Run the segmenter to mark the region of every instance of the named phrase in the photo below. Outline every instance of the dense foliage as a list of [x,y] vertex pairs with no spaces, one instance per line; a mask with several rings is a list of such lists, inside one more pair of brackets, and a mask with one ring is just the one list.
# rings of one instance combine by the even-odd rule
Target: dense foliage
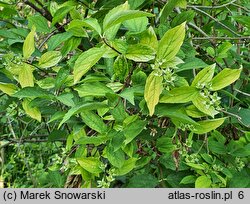
[[250,2],[246,0],[221,1],[201,0],[127,0],[94,0],[69,1],[55,0],[1,0],[0,5],[0,118],[1,177],[6,187],[196,187],[250,187],[250,166],[250,93],[249,77],[250,65],[249,49],[250,31]]

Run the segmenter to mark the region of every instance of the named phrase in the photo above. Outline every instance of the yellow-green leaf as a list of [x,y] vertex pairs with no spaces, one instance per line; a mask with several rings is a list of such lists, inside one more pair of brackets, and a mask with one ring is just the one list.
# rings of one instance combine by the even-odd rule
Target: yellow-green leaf
[[140,134],[146,125],[147,123],[146,121],[138,120],[135,121],[129,124],[125,127],[123,133],[124,131],[124,135],[126,138],[127,139],[123,142],[126,144],[130,143],[136,136]]
[[[108,21],[109,18],[110,20],[112,16],[119,12],[124,10],[128,10],[129,8],[128,2],[125,2],[125,3],[114,8],[107,13],[104,19],[104,21]],[[107,39],[112,40],[114,39],[117,32],[118,31],[121,24],[122,23],[119,23],[113,26],[108,29],[106,29],[104,34]]]
[[153,27],[150,26],[147,30],[142,33],[140,39],[140,44],[144,44],[149,46],[155,49],[156,51],[158,47],[158,42],[157,37],[154,31]]
[[171,29],[166,32],[160,41],[158,47],[157,56],[157,60],[160,61],[169,61],[173,60],[173,59],[179,51],[182,44],[184,40],[185,36],[185,22],[182,24]]
[[197,88],[203,85],[204,83],[204,85],[212,80],[214,74],[215,64],[211,65],[201,70],[195,77],[193,81],[191,86],[197,87]]
[[[114,26],[123,22],[127,20],[133,19],[141,17],[146,17],[144,16],[150,17],[154,17],[154,15],[150,13],[136,10],[122,10],[120,9],[116,12],[112,12],[117,8],[113,8],[105,17],[103,23],[103,30],[105,31],[113,26]],[[127,3],[126,1],[125,5]]]
[[78,158],[77,161],[80,165],[83,168],[89,172],[94,174],[98,174],[102,172],[103,170],[101,169],[102,163],[98,158],[92,157],[87,157],[83,158]]
[[38,64],[40,68],[48,68],[54,66],[60,61],[62,57],[61,52],[57,51],[49,51],[45,53],[44,53],[39,60],[39,63]]
[[8,95],[10,95],[10,96],[17,92],[18,91],[18,87],[13,84],[4,83],[0,82],[0,90]]
[[23,55],[25,59],[28,59],[32,54],[35,50],[35,44],[34,40],[35,32],[35,27],[33,27],[31,31],[27,36],[24,42],[23,47]]
[[211,84],[211,89],[212,91],[216,91],[221,89],[231,84],[237,80],[240,76],[242,69],[233,69],[225,68],[212,79]]
[[31,65],[24,63],[22,68],[21,69],[19,73],[18,80],[19,78],[19,82],[22,88],[27,87],[33,87],[34,85],[34,81],[33,72],[34,68]]
[[107,127],[105,123],[103,121],[98,115],[91,111],[83,111],[81,114],[82,119],[84,123],[92,129],[100,133],[104,133],[103,134],[107,132]]
[[134,45],[129,45],[126,52],[126,58],[127,58],[134,61],[139,62],[146,62],[154,59],[155,57],[155,50],[149,46],[148,45],[138,44],[132,44]]
[[197,134],[203,134],[211,131],[214,130],[223,124],[226,118],[217,118],[219,119],[208,120],[200,121],[198,122],[199,126],[196,126],[195,130],[193,132]]
[[194,87],[188,86],[184,86],[186,87],[182,87],[174,88],[165,95],[164,95],[160,98],[160,102],[163,103],[185,103],[191,101],[197,97],[199,93],[199,91]]
[[211,187],[211,183],[212,183],[211,179],[204,175],[202,176],[200,176],[196,179],[195,184],[195,188],[207,188]]
[[206,97],[202,96],[199,93],[198,96],[192,100],[193,104],[195,105],[198,110],[208,115],[214,117],[217,113],[218,115],[218,111],[216,111],[214,107],[210,104],[210,99]]
[[38,120],[40,123],[41,121],[41,113],[37,107],[33,107],[30,105],[31,99],[24,99],[24,101],[22,103],[23,108],[27,115],[28,115],[32,118]]
[[117,169],[115,172],[116,175],[119,176],[124,175],[128,173],[135,168],[136,165],[136,161],[139,159],[135,158],[129,158],[129,159],[124,161],[124,163],[121,168]]
[[185,110],[187,114],[188,115],[194,118],[198,118],[206,116],[206,114],[200,111],[196,106],[192,105],[191,105],[187,107],[186,108]]
[[127,76],[129,72],[129,68],[128,65],[127,60],[123,55],[119,55],[121,56],[118,56],[114,62],[113,66],[113,70],[116,77],[117,76],[120,80],[124,80]]
[[99,61],[100,58],[102,57],[106,50],[105,48],[98,48],[94,47],[86,51],[79,56],[75,63],[73,72],[74,78],[74,83],[77,83],[86,72]]
[[123,24],[130,32],[136,33],[140,33],[147,29],[148,22],[148,18],[146,17],[138,17],[140,18],[136,18],[124,21]]
[[161,93],[163,88],[163,83],[162,85],[163,77],[161,76],[157,76],[153,71],[148,77],[146,81],[145,89],[144,93],[144,97],[148,107],[149,111],[149,115],[151,116],[153,115],[155,110],[155,106],[157,105],[159,101],[159,97]]
[[118,168],[121,168],[123,165],[125,161],[125,156],[124,152],[120,149],[119,149],[115,151],[113,147],[112,146],[108,146],[106,149],[107,157],[110,163],[114,166]]

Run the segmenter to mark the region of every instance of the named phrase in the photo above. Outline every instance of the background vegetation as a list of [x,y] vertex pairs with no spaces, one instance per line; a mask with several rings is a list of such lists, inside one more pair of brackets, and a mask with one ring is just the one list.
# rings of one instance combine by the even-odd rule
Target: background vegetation
[[249,80],[250,62],[249,44],[250,34],[250,0],[188,0],[127,0],[94,0],[69,1],[55,0],[1,0],[0,5],[0,141],[1,186],[10,187],[217,187],[250,187],[250,153],[250,100],[249,96],[250,90]]

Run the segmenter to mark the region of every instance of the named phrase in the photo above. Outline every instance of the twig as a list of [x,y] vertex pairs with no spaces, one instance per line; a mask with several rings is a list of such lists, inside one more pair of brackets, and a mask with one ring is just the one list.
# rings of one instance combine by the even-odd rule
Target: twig
[[42,3],[38,0],[35,0],[35,2],[36,2],[42,7],[44,7]]
[[[24,0],[24,3],[28,5],[32,8],[38,12],[49,21],[52,22],[53,18],[51,14],[47,9],[48,8],[42,7],[45,9],[41,9],[39,8],[31,2],[27,0]],[[58,23],[56,23],[55,26],[56,27],[58,31],[63,32],[65,31],[64,27],[63,27]]]
[[38,50],[40,50],[45,43],[55,34],[57,33],[57,30],[55,30],[51,32],[42,42],[38,47]]
[[234,5],[234,6],[242,9],[248,12],[250,12],[250,10],[245,7],[235,3],[231,4]]
[[206,37],[194,37],[191,39],[196,40],[211,40],[209,39],[214,40],[212,39],[217,40],[247,40],[249,39],[250,41],[250,36],[234,37],[218,37],[208,36]]
[[240,35],[224,24],[220,22],[220,21],[204,11],[200,9],[195,6],[190,6],[191,9],[192,7],[192,9],[197,11],[207,16],[219,24],[226,29],[232,33],[237,36],[242,36]]
[[102,38],[103,42],[109,47],[116,52],[121,55],[123,53],[120,52],[116,49],[110,45],[108,43],[105,38]]
[[5,144],[0,146],[0,150],[5,147],[13,143],[14,142],[10,141],[6,143]]
[[192,27],[202,34],[204,36],[209,38],[210,36],[207,34],[196,25],[193,23],[189,22],[188,24],[191,28]]
[[7,121],[8,125],[8,129],[9,128],[11,135],[12,133],[13,138],[17,138],[17,137],[13,129],[12,124],[9,117],[7,119],[8,123]]
[[240,120],[243,119],[239,116],[233,113],[225,111],[225,110],[222,109],[220,110],[219,111],[224,113],[228,115],[236,117],[239,121]]
[[250,97],[250,94],[248,93],[243,92],[235,88],[234,89],[235,91],[240,93],[246,96]]
[[[194,6],[198,8],[211,9],[216,9],[225,7],[230,5],[237,1],[238,0],[234,0],[232,1],[221,5],[213,6],[208,6],[196,5]],[[188,5],[187,8],[191,8],[193,6]]]
[[51,16],[46,16],[46,14],[44,10],[39,8],[31,2],[27,1],[29,0],[24,0],[24,3],[28,5],[36,11],[40,13],[42,16],[46,17],[46,19],[49,19],[47,20],[52,21],[52,16],[50,17]]

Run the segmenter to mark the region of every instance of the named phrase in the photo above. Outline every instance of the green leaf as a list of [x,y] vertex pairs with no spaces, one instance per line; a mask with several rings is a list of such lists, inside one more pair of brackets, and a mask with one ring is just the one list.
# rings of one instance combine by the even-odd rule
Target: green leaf
[[59,171],[53,171],[49,170],[49,174],[46,176],[48,180],[48,182],[51,186],[52,184],[52,187],[57,188],[62,188],[64,185],[65,181],[65,177],[62,175],[61,175]]
[[124,164],[125,160],[125,156],[124,152],[120,149],[119,149],[115,151],[113,147],[109,145],[107,148],[106,152],[107,156],[108,159],[110,163],[114,166],[118,168],[121,168]]
[[48,41],[47,43],[48,47],[48,50],[51,51],[58,47],[59,45],[67,40],[73,36],[74,35],[70,32],[63,32],[65,33],[60,33],[52,36]]
[[176,145],[173,144],[172,139],[172,138],[165,137],[161,137],[157,139],[156,146],[159,151],[163,153],[172,153],[177,148]]
[[49,123],[50,123],[56,120],[62,119],[65,114],[66,113],[62,111],[58,111],[53,114],[48,122]]
[[86,18],[81,22],[84,24],[81,24],[85,27],[86,27],[90,28],[94,30],[95,30],[100,36],[102,31],[100,26],[97,20],[98,19],[90,18]]
[[35,50],[35,44],[34,40],[35,32],[35,27],[33,27],[31,31],[27,36],[25,39],[23,46],[23,57],[26,59],[28,59],[32,54]]
[[188,115],[194,118],[198,118],[206,116],[206,114],[200,111],[196,106],[192,105],[189,106],[185,108],[187,109],[185,109],[187,114]]
[[206,176],[200,176],[196,179],[195,184],[195,188],[210,188],[212,183],[211,179]]
[[173,60],[177,53],[178,53],[183,42],[185,37],[185,23],[182,23],[182,24],[171,29],[166,32],[160,41],[158,47],[157,56],[156,60],[160,62],[162,60],[166,62]]
[[218,115],[218,111],[216,111],[214,107],[211,104],[210,106],[210,101],[207,97],[201,96],[199,93],[198,96],[192,100],[193,104],[197,107],[198,110],[212,117],[214,117],[217,113]]
[[81,113],[81,117],[84,123],[92,129],[98,132],[103,134],[107,132],[107,127],[106,125],[100,117],[96,114],[91,111],[84,111]]
[[228,56],[228,52],[233,45],[229,42],[225,42],[221,44],[218,49],[218,56],[216,57],[221,58],[226,58]]
[[167,20],[167,18],[172,11],[176,6],[181,6],[179,7],[185,8],[187,3],[186,0],[169,0],[165,5],[161,11],[160,14],[160,22],[163,23]]
[[34,107],[33,107],[30,105],[31,101],[30,99],[24,99],[22,103],[23,108],[27,115],[28,115],[32,118],[38,120],[40,123],[41,121],[41,113],[38,108]]
[[82,158],[77,158],[77,162],[79,163],[81,167],[89,172],[94,174],[98,174],[102,172],[103,170],[101,169],[102,163],[98,158],[92,157],[86,157]]
[[156,109],[156,115],[158,115],[160,117],[164,116],[166,117],[170,117],[172,119],[185,123],[191,124],[196,126],[198,123],[186,115],[182,105],[170,104],[159,104]]
[[145,1],[146,0],[128,0],[129,5],[131,9],[136,9],[141,6],[142,6]]
[[79,46],[81,42],[81,38],[77,37],[72,37],[70,38],[64,42],[64,44],[61,50],[62,56],[65,57],[69,52],[74,50]]
[[92,83],[86,83],[79,86],[74,89],[78,92],[78,93],[80,97],[92,96],[95,97],[103,97],[108,93],[114,93],[113,91],[102,83],[98,82],[94,82]]
[[128,173],[135,168],[136,165],[136,161],[139,159],[135,158],[129,158],[127,161],[126,159],[122,167],[120,168],[115,171],[115,175],[120,176],[124,175]]
[[232,16],[230,16],[234,19],[238,22],[249,28],[250,28],[250,16],[237,15],[233,16],[235,15]]
[[96,64],[103,55],[105,53],[106,49],[102,48],[98,48],[94,47],[95,48],[90,48],[90,49],[82,53],[78,58],[75,63],[73,72],[74,78],[74,83],[77,83],[81,78],[90,68]]
[[142,33],[141,32],[140,40],[140,44],[146,45],[152,47],[150,48],[154,48],[156,51],[158,47],[158,42],[157,37],[153,28],[153,27],[150,26],[147,30]]
[[213,164],[213,158],[210,154],[204,153],[199,155],[209,164]]
[[114,74],[121,80],[123,81],[127,76],[129,71],[128,63],[127,62],[126,58],[122,55],[120,56],[118,56],[114,62],[113,67]]
[[188,163],[190,162],[186,163],[187,165],[197,170],[205,170],[205,168],[202,164]]
[[71,21],[67,27],[67,31],[69,31],[76,37],[88,37],[88,34],[85,29],[84,29],[82,25],[82,21],[78,19],[74,19],[76,20]]
[[208,65],[200,59],[199,58],[192,57],[188,58],[184,61],[186,62],[179,65],[178,66],[179,68],[175,71],[178,72],[179,72],[187,70],[202,68],[207,67]]
[[43,79],[42,79],[36,82],[40,88],[41,87],[43,89],[49,89],[54,88],[55,84],[55,79],[52,77],[48,77]]
[[211,84],[211,89],[212,91],[216,91],[221,89],[231,84],[237,80],[240,76],[242,69],[233,69],[225,68],[212,79]]
[[193,100],[198,96],[199,92],[195,87],[185,86],[187,87],[182,87],[174,88],[165,95],[164,95],[160,98],[160,102],[163,103],[185,103]]
[[[133,10],[120,10],[114,13],[114,10],[117,8],[113,8],[105,17],[103,23],[103,27],[104,33],[108,29],[127,20],[133,19],[141,17],[154,17],[154,15],[153,14],[141,11]],[[127,3],[128,2],[124,3],[127,4]]]
[[249,118],[250,113],[250,109],[239,107],[235,107],[228,110],[228,112],[230,112],[240,117],[236,119],[238,119],[240,123],[249,128],[250,126],[250,116]]
[[58,22],[62,20],[66,15],[66,14],[75,7],[71,6],[64,6],[60,8],[59,8],[54,15],[53,19],[52,20],[52,25],[54,25]]
[[171,26],[175,27],[176,26],[184,22],[188,22],[192,21],[195,16],[196,13],[194,11],[190,10],[186,11],[184,11],[177,15],[176,16],[172,21],[171,24]]
[[208,146],[210,151],[216,154],[221,154],[219,155],[227,154],[227,150],[225,145],[222,143],[211,140],[208,141]]
[[216,130],[215,130],[211,132],[211,136],[213,136],[210,138],[214,138],[220,143],[225,144],[227,140],[227,138],[218,131]]
[[28,17],[28,26],[30,29],[34,26],[36,27],[36,31],[39,32],[49,33],[51,31],[51,27],[50,29],[48,25],[48,20],[42,16],[40,15],[34,15],[33,17],[33,15]]
[[65,139],[67,138],[67,131],[63,130],[54,130],[49,134],[48,139],[48,141],[55,141]]
[[77,140],[76,140],[75,144],[82,144],[80,145],[92,144],[96,146],[103,144],[109,139],[107,136],[103,136],[100,135],[96,136],[89,136],[81,137]]
[[63,93],[58,96],[56,96],[56,99],[60,101],[62,103],[66,105],[71,107],[75,105],[74,101],[73,100],[74,96],[73,94],[69,92],[70,93],[65,93],[65,92]]
[[[134,99],[136,95],[143,95],[144,91],[144,86],[140,85],[138,85],[128,88],[124,89],[124,91],[122,91],[119,95],[130,102],[133,105],[135,105]],[[146,78],[146,75],[145,76]]]
[[146,81],[145,89],[144,93],[144,97],[147,104],[147,106],[149,110],[149,115],[151,116],[153,115],[155,110],[155,106],[157,105],[159,101],[159,97],[162,91],[163,87],[162,80],[163,82],[163,77],[161,76],[156,76],[154,72],[152,72],[148,77]]
[[137,120],[127,125],[124,129],[124,134],[126,138],[125,143],[126,144],[130,143],[144,128],[147,123],[147,121]]
[[248,169],[244,169],[240,171],[236,171],[233,175],[232,179],[230,179],[229,184],[229,188],[249,188],[250,180],[245,178],[249,178],[249,174],[246,170]]
[[4,83],[0,82],[0,90],[8,95],[12,96],[14,94],[18,91],[18,87],[13,84]]
[[155,57],[155,50],[149,46],[148,45],[138,44],[132,44],[134,45],[129,45],[126,52],[126,58],[127,58],[136,62],[147,62],[154,59]]
[[127,29],[131,32],[139,33],[147,29],[148,22],[148,18],[146,17],[141,17],[137,18],[129,20],[124,21],[123,24]]
[[82,112],[80,111],[91,110],[95,110],[99,108],[103,108],[108,107],[104,104],[99,102],[90,102],[88,103],[80,104],[73,107],[67,112],[63,118],[63,119],[60,123],[58,128],[60,128],[62,124],[66,122],[66,121],[70,119],[70,117],[76,114]]
[[158,183],[158,179],[153,176],[154,175],[148,174],[140,174],[138,175],[134,175],[129,181],[128,185],[125,187],[132,188],[152,188],[156,187]]
[[54,98],[54,95],[53,95],[49,92],[45,90],[40,88],[41,87],[26,87],[22,89],[17,92],[13,95],[14,97],[23,98],[38,98],[36,97],[42,98],[46,98],[50,99]]
[[211,131],[214,130],[223,124],[226,118],[217,118],[219,119],[208,120],[200,121],[197,123],[201,126],[197,126],[193,132],[197,134],[203,134]]
[[212,65],[211,65],[203,69],[196,75],[193,81],[191,86],[199,88],[203,83],[204,85],[212,80],[214,74],[214,70],[216,65],[214,64]]
[[195,183],[197,177],[193,175],[187,175],[189,176],[185,176],[180,182],[180,184],[186,184]]
[[107,135],[113,138],[112,139],[110,143],[110,144],[114,149],[114,151],[116,151],[122,147],[123,146],[123,142],[125,139],[125,138],[122,132],[118,132],[114,131],[113,133],[111,130],[110,134]]
[[19,73],[18,79],[20,84],[22,88],[27,87],[33,87],[34,85],[34,81],[33,72],[34,68],[31,65],[24,63],[22,68]]
[[60,61],[62,57],[61,52],[57,51],[49,51],[45,53],[44,53],[39,60],[39,63],[38,64],[40,68],[48,68],[54,66]]

